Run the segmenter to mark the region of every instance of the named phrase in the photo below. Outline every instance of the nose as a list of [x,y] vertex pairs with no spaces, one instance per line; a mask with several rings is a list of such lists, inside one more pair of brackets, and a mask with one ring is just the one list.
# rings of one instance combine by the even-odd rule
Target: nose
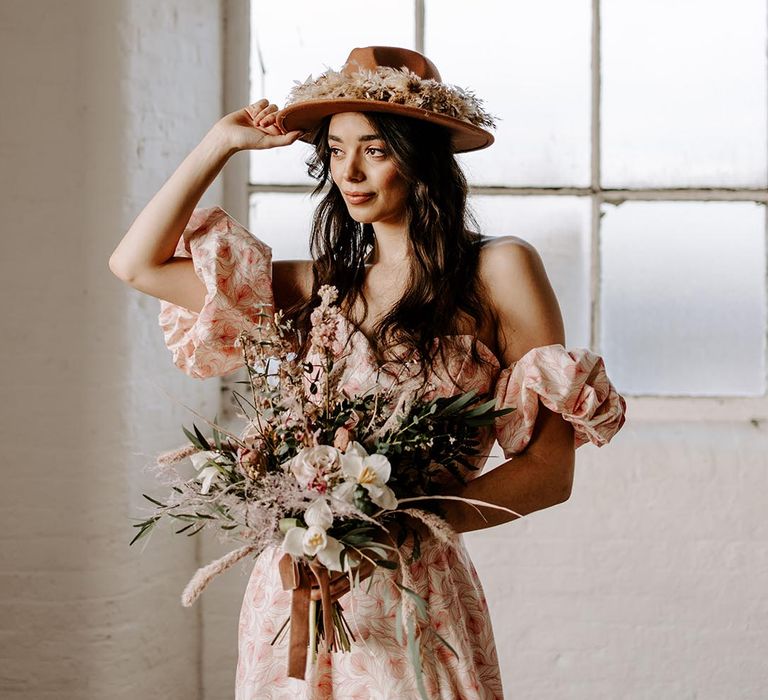
[[344,163],[343,174],[344,179],[351,182],[358,182],[366,177],[360,165],[359,156],[353,152],[347,156]]

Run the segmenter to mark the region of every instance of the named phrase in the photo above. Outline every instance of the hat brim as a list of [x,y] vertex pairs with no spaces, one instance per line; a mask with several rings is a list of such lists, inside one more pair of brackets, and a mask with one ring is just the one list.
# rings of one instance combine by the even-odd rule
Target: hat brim
[[[285,132],[299,130],[310,131],[314,129],[324,117],[341,112],[387,112],[432,122],[448,128],[451,133],[454,153],[474,151],[489,147],[495,140],[493,134],[480,127],[458,119],[419,108],[393,103],[363,99],[319,99],[303,101],[286,107],[276,114],[276,124]],[[311,132],[299,139],[311,144]]]

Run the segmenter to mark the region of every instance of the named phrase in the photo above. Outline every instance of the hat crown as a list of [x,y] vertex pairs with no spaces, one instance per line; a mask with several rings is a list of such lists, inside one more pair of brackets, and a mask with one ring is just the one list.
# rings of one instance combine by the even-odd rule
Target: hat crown
[[495,127],[495,117],[487,112],[482,103],[470,90],[445,83],[434,63],[421,53],[407,48],[387,46],[354,47],[339,72],[329,68],[315,79],[311,74],[304,82],[296,81],[288,94],[285,107],[276,114],[276,125],[284,132],[299,130],[306,132],[299,139],[313,144],[314,131],[327,116],[343,112],[378,112],[389,113],[434,123],[450,130],[452,148],[457,153],[485,148],[495,141],[489,129]]
[[401,47],[381,46],[356,47],[351,51],[347,60],[340,72],[348,77],[362,70],[376,71],[378,67],[389,67],[397,69],[404,67],[417,75],[422,79],[432,79],[442,83],[441,75],[434,63],[421,53]]

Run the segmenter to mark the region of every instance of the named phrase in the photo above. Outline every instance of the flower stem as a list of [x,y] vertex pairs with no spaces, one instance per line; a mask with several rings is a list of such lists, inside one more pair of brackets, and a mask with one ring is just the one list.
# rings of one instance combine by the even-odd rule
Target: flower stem
[[309,621],[309,648],[312,654],[312,662],[316,662],[317,632],[316,616],[317,608],[317,602],[314,600],[310,600]]

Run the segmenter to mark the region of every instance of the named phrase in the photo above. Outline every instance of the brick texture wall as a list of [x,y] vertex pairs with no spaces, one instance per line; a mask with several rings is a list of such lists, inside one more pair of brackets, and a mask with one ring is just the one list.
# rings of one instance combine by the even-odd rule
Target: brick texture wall
[[[108,269],[108,257],[141,208],[221,113],[221,9],[211,0],[70,1],[6,0],[0,6],[0,48],[2,107],[0,119],[0,209],[3,213],[3,251],[0,262],[3,291],[2,391],[3,481],[0,491],[0,696],[8,700],[104,700],[200,697],[201,611],[182,609],[177,598],[197,562],[196,544],[156,535],[143,551],[128,547],[131,517],[142,513],[141,492],[153,488],[154,479],[142,470],[153,454],[184,440],[178,426],[191,416],[163,392],[213,415],[218,397],[218,383],[194,383],[172,367],[156,322],[158,302],[123,285]],[[208,198],[217,202],[221,192],[214,186]]]

